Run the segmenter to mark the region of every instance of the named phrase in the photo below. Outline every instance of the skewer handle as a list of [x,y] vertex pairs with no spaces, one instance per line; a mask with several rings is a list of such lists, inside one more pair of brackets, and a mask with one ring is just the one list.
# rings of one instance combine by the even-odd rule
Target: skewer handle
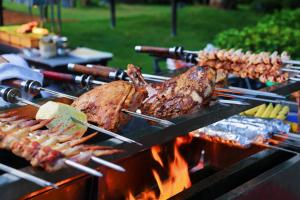
[[169,52],[169,48],[156,47],[148,46],[135,46],[135,51],[138,52],[143,53],[147,53],[157,55],[155,54],[162,55],[169,55],[170,51]]
[[73,64],[72,63],[68,64],[68,69],[71,71],[78,72],[83,74],[87,74],[99,77],[108,78],[108,75],[109,71],[101,70],[97,69],[93,67],[88,67],[81,65],[77,64]]
[[3,85],[7,85],[7,86],[19,88],[22,87],[22,83],[23,81],[19,79],[10,79],[8,80],[4,80],[1,82]]
[[75,64],[70,64],[72,63],[68,64],[68,68],[69,70],[85,74],[88,74],[97,77],[99,77],[107,79],[118,80],[126,80],[127,74],[122,70],[115,69],[108,67],[103,66],[93,67],[89,67],[81,65]]
[[75,82],[76,76],[76,75],[69,74],[65,73],[61,73],[52,71],[45,70],[41,70],[41,73],[43,73],[44,77],[52,80],[61,81]]
[[96,69],[101,70],[102,73],[105,78],[110,76],[110,74],[115,73],[119,70],[118,69],[106,66],[100,65],[94,65],[90,64],[85,66],[89,68],[94,68]]

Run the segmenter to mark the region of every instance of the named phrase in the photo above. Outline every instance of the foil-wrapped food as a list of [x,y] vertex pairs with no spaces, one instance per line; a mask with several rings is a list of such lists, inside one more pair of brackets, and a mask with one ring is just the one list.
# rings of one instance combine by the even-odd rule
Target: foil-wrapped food
[[264,141],[270,138],[275,133],[279,134],[284,133],[288,133],[290,129],[289,125],[284,123],[282,120],[274,119],[266,119],[244,116],[236,115],[226,119],[222,120],[205,127],[198,129],[198,135],[203,137],[216,138],[226,142],[239,145],[243,147],[248,147],[253,143],[258,141]]

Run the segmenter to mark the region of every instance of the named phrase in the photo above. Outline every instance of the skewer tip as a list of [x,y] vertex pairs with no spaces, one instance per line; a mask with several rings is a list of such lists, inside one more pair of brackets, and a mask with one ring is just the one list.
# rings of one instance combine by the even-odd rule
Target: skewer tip
[[135,46],[135,51],[140,52],[142,48],[141,46]]
[[75,65],[76,64],[70,63],[67,65],[68,70],[73,70],[73,69]]
[[49,182],[50,183],[46,185],[49,186],[55,189],[58,189],[59,187],[53,183]]

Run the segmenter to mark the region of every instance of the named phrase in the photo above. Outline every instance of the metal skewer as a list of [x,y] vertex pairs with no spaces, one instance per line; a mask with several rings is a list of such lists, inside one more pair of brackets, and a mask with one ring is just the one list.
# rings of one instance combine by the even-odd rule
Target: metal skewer
[[300,70],[294,69],[290,69],[286,67],[282,68],[281,67],[281,71],[289,72],[296,73],[300,73]]
[[113,163],[107,161],[95,156],[92,156],[91,159],[96,162],[103,165],[113,169],[117,171],[123,172],[127,171],[122,167]]
[[124,109],[122,109],[122,112],[129,114],[135,117],[143,118],[144,119],[153,121],[163,125],[168,126],[174,125],[176,124],[170,121],[166,120],[165,120],[150,116],[134,112]]
[[85,122],[83,122],[75,118],[71,117],[71,119],[75,122],[88,127],[92,129],[103,133],[118,139],[125,142],[130,143],[134,143],[140,146],[144,146],[142,144],[133,140],[117,134],[113,132],[107,130]]
[[74,96],[70,95],[55,91],[42,87],[42,86],[38,81],[30,80],[21,80],[16,79],[12,80],[9,80],[1,82],[6,85],[24,89],[24,91],[34,95],[39,93],[42,91],[52,94],[59,97],[63,97],[74,100],[77,98]]
[[249,103],[241,101],[231,100],[221,99],[219,99],[216,101],[222,104],[226,104],[241,105],[251,105]]
[[20,170],[15,169],[9,166],[5,165],[1,163],[0,164],[0,170],[4,171],[10,174],[15,176],[26,180],[41,186],[43,187],[47,187],[50,186],[56,189],[59,187],[55,185],[55,184],[32,175],[24,172]]
[[295,154],[299,154],[299,153],[294,151],[283,148],[276,146],[264,143],[252,143],[259,146],[267,147],[267,148],[279,150]]
[[266,102],[279,104],[294,105],[299,105],[295,102],[282,100],[275,100],[263,98],[254,97],[250,96],[246,96],[231,94],[217,92],[218,95],[226,97],[234,98],[238,98],[246,100],[250,100]]
[[286,60],[282,62],[285,64],[293,64],[300,65],[300,61],[296,60]]
[[101,177],[104,175],[98,171],[83,165],[74,161],[68,159],[64,159],[65,164],[67,164],[67,165],[77,169],[81,171],[83,171],[89,174],[94,176]]
[[228,88],[232,90],[238,91],[244,93],[244,94],[255,95],[270,97],[285,99],[286,98],[285,96],[270,92],[260,91],[248,89],[236,87],[230,86]]

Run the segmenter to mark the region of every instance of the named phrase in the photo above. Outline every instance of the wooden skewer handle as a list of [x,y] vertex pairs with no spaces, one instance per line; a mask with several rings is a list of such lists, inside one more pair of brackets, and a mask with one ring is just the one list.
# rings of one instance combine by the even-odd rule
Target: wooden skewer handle
[[[101,69],[93,67],[87,67],[82,65],[74,64],[69,64],[68,67],[69,70],[77,72],[84,74],[92,75],[92,76],[105,78],[109,78],[110,72],[112,72],[111,69],[105,69],[105,67],[101,67]],[[116,71],[115,69],[114,71]]]
[[42,70],[41,73],[43,73],[44,77],[48,79],[59,81],[63,81],[74,82],[76,78],[76,76],[71,74],[56,72],[52,71]]
[[3,80],[2,83],[3,84],[7,86],[18,88],[22,87],[22,83],[23,81],[19,79],[11,79],[7,80]]
[[147,53],[157,55],[168,55],[170,53],[168,48],[155,47],[147,46],[136,46],[135,49],[135,51],[143,53]]
[[106,66],[100,65],[87,65],[88,68],[94,68],[99,70],[100,71],[101,71],[102,76],[100,76],[106,78],[109,77],[110,74],[115,73],[119,70],[118,69]]

